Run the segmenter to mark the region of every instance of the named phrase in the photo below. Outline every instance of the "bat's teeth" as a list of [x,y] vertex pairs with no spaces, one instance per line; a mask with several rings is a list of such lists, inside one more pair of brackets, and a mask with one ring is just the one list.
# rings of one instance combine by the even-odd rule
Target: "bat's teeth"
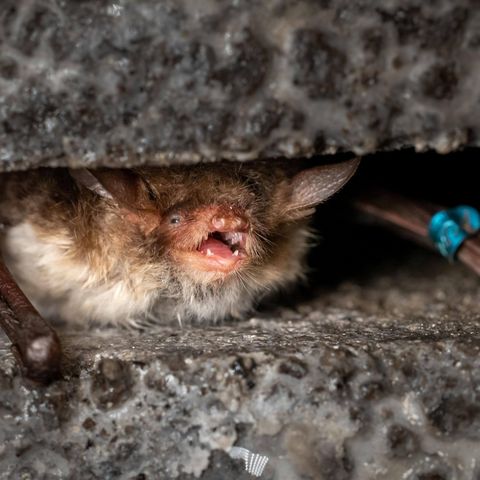
[[227,232],[222,234],[222,238],[224,242],[231,246],[244,243],[244,234],[240,232]]
[[207,249],[206,254],[208,256],[213,256],[213,254],[211,250],[209,249]]
[[230,245],[232,244],[232,236],[229,232],[221,234],[222,240],[226,243]]
[[237,250],[236,249],[233,253],[233,256],[238,256],[239,255],[239,251]]

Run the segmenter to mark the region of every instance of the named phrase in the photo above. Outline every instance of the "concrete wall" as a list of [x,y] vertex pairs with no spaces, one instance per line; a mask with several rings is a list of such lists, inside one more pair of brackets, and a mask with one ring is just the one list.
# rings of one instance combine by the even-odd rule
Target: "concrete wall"
[[3,0],[0,15],[0,170],[38,165],[122,165],[146,162],[158,164],[224,157],[238,159],[278,156],[294,157],[347,150],[360,154],[393,147],[412,146],[420,150],[431,147],[445,153],[462,145],[479,145],[480,120],[480,9],[476,0],[270,0],[164,0],[49,2],[38,0]]

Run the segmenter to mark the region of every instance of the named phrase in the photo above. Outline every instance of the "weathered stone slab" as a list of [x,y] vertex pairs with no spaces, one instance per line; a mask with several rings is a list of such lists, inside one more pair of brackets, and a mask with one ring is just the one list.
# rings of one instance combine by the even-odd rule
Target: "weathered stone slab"
[[380,269],[372,262],[373,275],[356,275],[334,287],[320,289],[311,300],[298,301],[293,308],[282,307],[264,312],[244,323],[216,326],[167,328],[141,334],[122,331],[63,333],[67,357],[64,380],[45,388],[32,388],[18,376],[4,339],[0,339],[0,479],[248,479],[241,461],[229,458],[228,451],[234,444],[270,458],[262,478],[291,480],[320,479],[426,479],[465,480],[480,476],[480,327],[478,278],[439,259],[416,253]]
[[279,156],[295,157],[348,150],[361,154],[387,148],[413,146],[420,150],[430,146],[444,153],[465,145],[479,145],[480,124],[480,11],[477,0],[387,0],[283,0],[261,1],[227,0],[159,0],[79,1],[3,0],[0,15],[0,170],[26,168],[38,165],[130,165],[145,162],[157,164],[219,158],[244,159]]

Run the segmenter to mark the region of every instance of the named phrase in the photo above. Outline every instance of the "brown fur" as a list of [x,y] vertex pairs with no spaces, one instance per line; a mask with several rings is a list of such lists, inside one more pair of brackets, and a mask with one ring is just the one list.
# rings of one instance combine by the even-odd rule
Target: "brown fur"
[[[112,196],[108,198],[93,192],[74,179],[66,169],[42,169],[35,171],[4,174],[0,177],[0,219],[5,225],[1,249],[9,267],[21,287],[40,311],[47,316],[58,315],[68,321],[139,324],[170,321],[174,319],[215,320],[241,315],[265,294],[290,284],[303,275],[303,262],[310,236],[306,220],[315,201],[295,198],[296,191],[305,191],[304,172],[300,189],[293,188],[295,176],[288,165],[259,162],[246,164],[224,163],[114,171],[102,170],[93,173]],[[196,248],[205,236],[205,226],[210,220],[210,209],[231,212],[248,223],[247,259],[229,274],[202,271],[186,261],[184,253]],[[175,226],[171,222],[173,214],[181,220]]]

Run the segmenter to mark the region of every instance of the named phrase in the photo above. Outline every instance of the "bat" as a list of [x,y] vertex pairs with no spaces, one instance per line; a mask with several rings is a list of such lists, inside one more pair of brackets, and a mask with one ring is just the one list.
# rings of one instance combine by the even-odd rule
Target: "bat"
[[[0,322],[25,364],[33,342],[45,346],[46,351],[35,354],[42,364],[57,362],[60,354],[58,338],[45,319],[61,319],[68,323],[147,326],[153,323],[166,323],[180,319],[211,322],[244,316],[265,295],[289,286],[304,275],[304,260],[311,236],[309,220],[317,205],[325,201],[345,184],[356,170],[360,160],[355,159],[339,163],[301,168],[296,164],[284,161],[226,162],[185,166],[147,167],[131,169],[42,169],[1,174],[0,179],[0,221],[4,227],[0,236],[4,281],[0,280],[0,304],[8,314],[0,314]],[[22,343],[29,328],[28,315],[43,325],[43,332]],[[28,308],[29,314],[17,306],[14,298],[5,294],[4,290],[14,291]],[[8,315],[16,320],[5,321]]]

